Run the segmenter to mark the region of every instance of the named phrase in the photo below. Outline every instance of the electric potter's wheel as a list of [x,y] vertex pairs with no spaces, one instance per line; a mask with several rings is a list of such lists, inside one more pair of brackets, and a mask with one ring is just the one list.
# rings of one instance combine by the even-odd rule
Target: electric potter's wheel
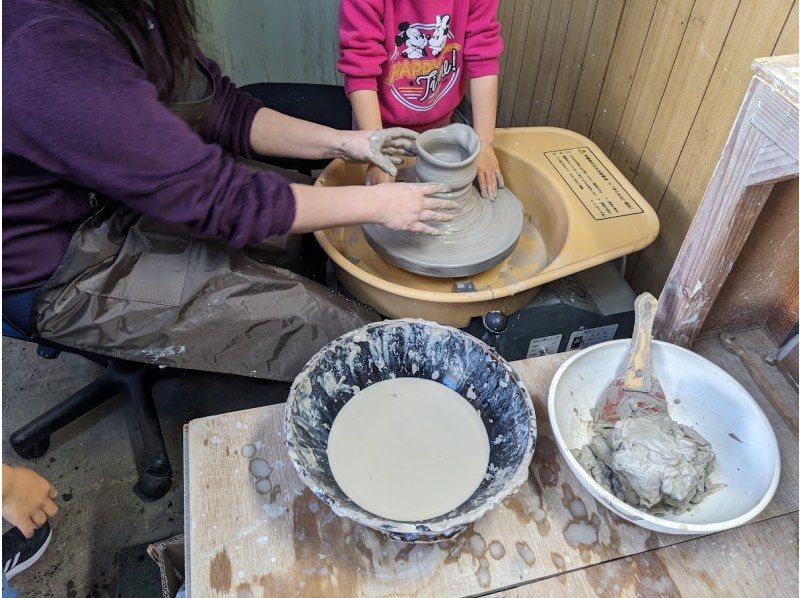
[[[363,233],[370,245],[383,259],[396,266],[418,274],[437,277],[455,277],[468,276],[487,270],[505,259],[515,248],[523,226],[523,210],[520,201],[507,189],[500,189],[495,200],[483,199],[471,185],[458,201],[460,207],[450,212],[455,218],[450,222],[428,224],[444,232],[441,236],[395,230],[374,224],[362,226]],[[413,182],[417,179],[411,169],[400,174],[397,179]],[[440,194],[436,196],[445,199],[456,199],[453,194]]]
[[[457,327],[467,326],[473,318],[494,310],[510,314],[528,304],[542,285],[565,276],[640,250],[649,245],[658,234],[658,220],[652,207],[592,141],[576,132],[546,127],[497,129],[494,148],[507,186],[522,203],[524,211],[522,232],[514,249],[507,258],[486,271],[466,277],[443,278],[416,274],[390,263],[376,252],[364,237],[361,226],[336,227],[313,233],[332,262],[337,280],[353,296],[385,316],[422,318]],[[366,166],[334,160],[317,179],[316,186],[331,187],[363,184]],[[602,191],[601,198],[624,211],[622,217],[603,217],[595,187],[573,188],[560,172],[560,160],[567,165],[583,166]],[[624,197],[631,207],[620,203]]]

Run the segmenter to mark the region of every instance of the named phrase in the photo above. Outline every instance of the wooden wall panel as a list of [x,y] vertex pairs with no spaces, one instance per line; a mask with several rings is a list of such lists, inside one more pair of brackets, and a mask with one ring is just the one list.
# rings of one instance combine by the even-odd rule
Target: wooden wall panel
[[752,76],[751,63],[755,57],[771,55],[792,5],[790,0],[742,0],[716,65],[699,110],[686,139],[679,158],[659,205],[658,212],[662,232],[653,244],[642,252],[631,279],[633,287],[637,290],[647,289],[660,292],[712,174]]
[[781,55],[794,54],[798,52],[798,27],[800,23],[798,19],[798,7],[797,0],[794,0],[794,3],[779,38],[773,51],[773,55]]
[[696,4],[683,38],[673,70],[673,75],[669,79],[658,111],[632,182],[649,203],[658,209],[663,194],[693,123],[738,6],[738,2],[727,0],[708,4],[707,0],[702,0]]
[[635,0],[626,3],[604,81],[600,97],[596,106],[589,137],[606,153],[610,152],[615,136],[630,90],[655,11],[656,4],[655,0]]
[[[567,31],[574,2],[580,3],[586,0],[557,0],[551,7],[545,38],[533,95],[529,104],[526,122],[531,123],[545,124],[551,103],[565,45]],[[520,113],[525,114],[525,102],[523,97],[520,102]]]
[[509,55],[509,50],[508,46],[510,38],[513,34],[513,26],[514,24],[513,17],[517,2],[516,0],[507,0],[500,3],[498,13],[498,20],[502,27],[504,42],[504,51],[500,57],[500,70],[499,83],[501,88],[504,85],[507,72],[506,65],[507,59]]
[[[500,94],[499,126],[560,126],[582,133],[599,145],[658,212],[662,231],[654,245],[628,260],[629,277],[635,290],[659,293],[709,180],[752,74],[750,64],[757,57],[798,52],[797,0],[516,0],[504,33],[509,53]],[[563,21],[569,6],[568,23]]]
[[577,88],[570,110],[567,128],[585,135],[589,132],[602,87],[609,61],[617,36],[625,0],[598,0]]
[[511,108],[510,122],[512,126],[523,126],[527,124],[528,111],[533,99],[536,81],[540,68],[540,63],[545,47],[548,28],[552,30],[550,23],[551,8],[554,1],[557,5],[561,0],[533,0],[529,13],[527,31],[522,55],[520,58],[522,65],[519,73],[516,91]]
[[[528,35],[528,26],[532,10],[532,0],[514,0],[512,10],[507,9],[499,11],[502,35],[504,40],[504,54],[501,60],[500,88],[502,92],[499,99],[497,121],[499,126],[509,126],[519,81],[520,74],[524,60],[524,51]],[[501,4],[512,4],[511,0],[507,0]]]
[[341,83],[341,76],[335,71],[338,54],[338,0],[294,0],[290,2],[254,0],[239,0],[235,2],[212,0],[196,0],[195,5],[198,18],[198,42],[206,53],[221,64],[222,69],[238,85],[260,82],[278,82]]
[[552,98],[547,107],[546,123],[550,126],[561,127],[566,127],[569,117],[569,113],[576,90],[585,56],[597,5],[597,0],[573,0],[572,9],[553,93]]
[[673,71],[679,49],[686,30],[695,0],[659,0],[650,29],[622,115],[620,124],[616,131],[609,155],[627,178],[632,179],[636,173],[643,150],[648,139],[668,81]]

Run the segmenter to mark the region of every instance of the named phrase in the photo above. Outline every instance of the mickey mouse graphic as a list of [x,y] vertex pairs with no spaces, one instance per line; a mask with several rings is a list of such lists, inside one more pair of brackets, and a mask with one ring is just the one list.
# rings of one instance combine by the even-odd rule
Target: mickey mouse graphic
[[429,37],[420,31],[416,26],[412,26],[407,22],[401,22],[398,26],[399,32],[395,38],[395,42],[398,46],[406,43],[406,49],[401,53],[404,57],[412,59],[427,57],[427,52],[426,47],[428,44]]

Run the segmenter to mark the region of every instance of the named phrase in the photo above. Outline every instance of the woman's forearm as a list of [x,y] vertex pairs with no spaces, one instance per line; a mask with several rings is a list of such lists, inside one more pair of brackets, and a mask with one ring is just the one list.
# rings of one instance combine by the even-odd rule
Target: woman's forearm
[[351,92],[349,96],[356,124],[360,130],[371,130],[382,129],[383,125],[377,93],[376,91],[363,89]]
[[256,114],[250,130],[250,140],[253,150],[261,155],[311,159],[320,159],[341,157],[345,155],[344,149],[345,138],[342,131],[288,116],[268,108],[261,108]]
[[498,75],[490,75],[469,80],[473,115],[473,127],[482,143],[493,143],[495,134],[498,91]]
[[345,226],[379,222],[373,190],[368,187],[317,187],[292,183],[291,187],[295,197],[295,219],[289,232],[299,234],[336,226]]

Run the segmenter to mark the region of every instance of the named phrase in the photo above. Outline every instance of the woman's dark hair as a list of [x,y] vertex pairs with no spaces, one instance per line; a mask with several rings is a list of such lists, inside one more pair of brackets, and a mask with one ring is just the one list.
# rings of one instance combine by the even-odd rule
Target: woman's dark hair
[[141,48],[131,36],[131,30],[136,31],[141,39],[148,40],[148,14],[153,14],[164,45],[168,66],[171,72],[166,83],[166,88],[161,90],[168,99],[181,84],[194,54],[195,17],[192,0],[77,0],[94,17],[103,24],[131,53],[133,58],[146,72],[150,80],[157,85],[165,83],[161,66],[154,60],[146,48]]

